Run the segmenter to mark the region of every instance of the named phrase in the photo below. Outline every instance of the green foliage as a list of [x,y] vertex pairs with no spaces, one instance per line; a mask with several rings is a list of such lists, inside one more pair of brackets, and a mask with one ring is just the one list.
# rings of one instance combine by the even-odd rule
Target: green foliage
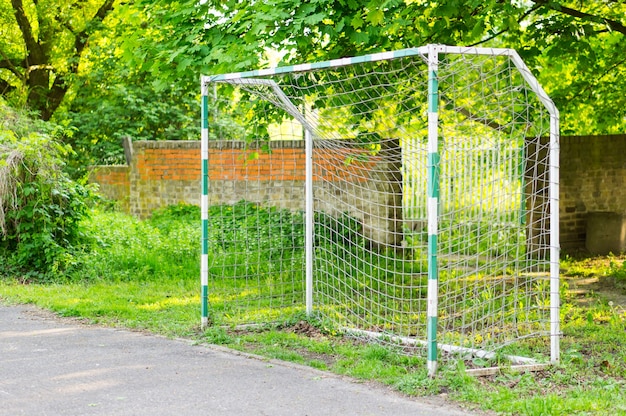
[[608,278],[612,279],[615,286],[622,289],[622,290],[626,291],[626,262],[622,259],[620,264],[620,260],[613,260],[610,262],[610,266],[609,270],[607,274]]
[[98,281],[103,279],[121,282],[151,280],[157,278],[163,280],[197,277],[199,273],[199,263],[198,259],[200,235],[199,221],[192,221],[189,217],[177,218],[166,210],[156,214],[154,221],[140,221],[121,213],[95,211],[84,225],[89,234],[96,236],[93,247],[79,258],[76,265],[69,274],[71,280],[89,280]]
[[142,1],[119,3],[109,0],[89,0],[79,4],[66,1],[1,0],[0,21],[4,29],[0,44],[0,92],[14,103],[27,104],[47,120],[60,108],[56,119],[79,129],[80,133],[70,140],[83,164],[122,161],[118,140],[122,134],[137,138],[184,139],[193,137],[197,116],[198,74],[230,72],[275,64],[278,56],[284,64],[306,61],[317,61],[433,43],[472,46],[512,47],[519,51],[561,111],[562,134],[621,133],[626,115],[625,59],[614,51],[624,49],[626,40],[625,5],[619,2],[594,1],[582,3],[570,0],[514,2],[464,0],[453,2],[427,2],[410,0],[360,1],[321,0],[312,2],[274,1]]
[[198,131],[198,87],[180,83],[173,83],[158,89],[154,85],[155,79],[139,69],[130,69],[123,57],[123,52],[114,44],[106,43],[108,38],[123,37],[124,33],[115,25],[102,30],[101,37],[97,37],[85,56],[90,62],[89,69],[77,74],[70,90],[71,100],[61,107],[54,119],[61,124],[71,126],[76,133],[65,140],[74,147],[77,156],[71,161],[76,167],[97,164],[118,164],[125,163],[123,150],[120,144],[122,138],[127,136],[135,140],[188,140],[196,138]]
[[314,218],[315,226],[315,246],[326,245],[332,245],[332,243],[338,243],[344,245],[355,245],[363,247],[365,244],[361,222],[357,219],[345,213],[338,218],[322,211],[317,211]]
[[78,70],[90,37],[102,27],[103,21],[113,8],[116,0],[89,0],[78,2],[66,0],[0,0],[0,26],[3,32],[0,41],[0,95],[18,105],[27,105],[44,120],[49,120],[64,98]]
[[501,222],[471,221],[454,223],[450,221],[447,225],[444,221],[440,229],[450,230],[441,235],[440,243],[440,248],[441,252],[456,252],[472,254],[488,253],[489,256],[506,256],[510,258],[516,258],[517,254],[525,251],[527,242],[524,225],[516,224],[508,222]]
[[540,81],[561,112],[561,134],[611,134],[622,133],[626,115],[626,80],[626,62],[623,55],[613,53],[626,47],[626,5],[622,2],[611,2],[595,1],[582,3],[569,0],[556,2],[535,0],[521,30],[506,35],[505,39],[520,50],[520,54],[536,72]]
[[619,256],[610,255],[608,258],[608,265],[604,258],[575,259],[569,256],[562,260],[561,265],[562,271],[569,276],[587,278],[595,276],[599,276],[599,280],[604,283],[615,287],[621,290],[626,290],[626,262],[623,255]]
[[221,345],[233,343],[233,339],[224,328],[218,327],[210,327],[205,331],[204,336],[207,342],[211,344]]
[[153,211],[149,221],[152,225],[168,234],[174,229],[180,226],[181,221],[185,225],[196,225],[200,224],[200,207],[193,205],[182,203],[171,205]]
[[[515,2],[461,0],[454,2],[427,2],[410,0],[360,1],[321,0],[312,2],[295,2],[291,0],[257,1],[144,0],[120,3],[109,0],[90,0],[78,3],[65,1],[0,0],[0,22],[4,32],[0,42],[0,94],[14,103],[27,104],[44,120],[54,116],[55,121],[78,132],[64,140],[77,152],[70,162],[77,171],[90,164],[123,162],[119,138],[126,135],[136,139],[190,139],[197,136],[198,74],[223,73],[272,65],[325,60],[434,43],[470,46],[511,47],[519,51],[561,111],[562,134],[590,134],[621,133],[626,119],[626,61],[614,51],[626,48],[626,5],[618,2],[531,1]],[[240,138],[250,126],[226,119],[214,121],[222,138]]]
[[88,203],[91,197],[91,188],[71,180],[63,171],[64,160],[71,152],[70,148],[59,143],[54,137],[54,132],[46,133],[50,128],[41,123],[33,123],[24,115],[14,111],[0,103],[0,191],[0,255],[11,265],[38,274],[62,271],[72,263],[74,252],[84,240],[80,221],[88,215]]
[[304,248],[304,213],[293,213],[288,210],[271,207],[267,208],[243,200],[233,205],[217,205],[209,208],[209,249],[216,253],[224,251],[234,251],[248,253],[259,251],[268,255],[277,250],[286,254],[287,252]]

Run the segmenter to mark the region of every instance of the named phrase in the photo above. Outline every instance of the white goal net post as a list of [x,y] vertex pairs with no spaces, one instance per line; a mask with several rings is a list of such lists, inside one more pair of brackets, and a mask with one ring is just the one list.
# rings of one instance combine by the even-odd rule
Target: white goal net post
[[[552,363],[559,360],[559,118],[557,108],[513,49],[428,46],[315,63],[202,77],[202,245],[201,278],[202,326],[208,324],[211,293],[216,299],[233,298],[228,314],[237,324],[254,319],[250,309],[269,307],[287,313],[300,308],[308,314],[318,313],[351,334],[392,344],[410,345],[423,352],[431,375],[435,372],[438,358],[468,353],[480,357],[494,357],[502,349],[518,363],[535,362],[519,355],[547,355]],[[242,142],[241,148],[266,148],[270,163],[272,145],[257,145],[286,139],[304,140],[303,183],[293,179],[292,186],[304,188],[302,247],[289,247],[292,253],[302,253],[302,262],[295,262],[289,285],[268,272],[261,281],[249,272],[234,276],[231,269],[260,270],[260,266],[251,267],[247,243],[245,265],[227,263],[211,253],[215,243],[211,232],[209,208],[213,203],[209,140]],[[220,169],[244,172],[241,199],[260,205],[294,206],[258,193],[271,179],[249,174],[246,160],[259,158],[256,151]],[[254,302],[238,302],[246,296],[221,295],[218,281],[226,276],[237,278],[237,290],[257,293]],[[532,337],[544,340],[547,354],[515,346]],[[233,234],[233,238],[248,242],[251,234]],[[260,289],[274,286],[265,300]],[[284,252],[286,247],[269,247]],[[294,124],[302,127],[300,136]]]

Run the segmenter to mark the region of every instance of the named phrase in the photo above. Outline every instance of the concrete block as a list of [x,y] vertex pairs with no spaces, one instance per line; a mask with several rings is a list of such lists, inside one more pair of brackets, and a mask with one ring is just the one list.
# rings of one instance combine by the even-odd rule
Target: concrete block
[[617,254],[626,251],[626,215],[614,212],[591,212],[587,214],[586,237],[586,248],[591,254],[598,255],[605,255],[611,253]]

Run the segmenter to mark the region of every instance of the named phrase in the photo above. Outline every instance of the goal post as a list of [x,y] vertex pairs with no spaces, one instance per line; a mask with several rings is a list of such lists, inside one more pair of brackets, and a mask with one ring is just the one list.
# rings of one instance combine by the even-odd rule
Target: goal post
[[559,116],[556,107],[514,49],[427,46],[308,64],[202,77],[202,236],[201,279],[202,327],[211,320],[232,325],[287,320],[300,313],[315,314],[349,335],[389,345],[423,356],[430,375],[435,374],[438,362],[461,358],[497,361],[503,357],[522,365],[559,360]]
[[434,45],[428,45],[428,106],[427,113],[428,117],[427,158],[427,216],[428,248],[427,253],[428,257],[427,324],[427,367],[429,375],[434,375],[436,371],[438,351],[437,342],[438,295],[439,264],[437,260],[438,244],[437,246],[439,214],[439,169],[440,161],[438,137],[439,133],[439,114],[438,110],[439,104],[438,73],[438,47]]

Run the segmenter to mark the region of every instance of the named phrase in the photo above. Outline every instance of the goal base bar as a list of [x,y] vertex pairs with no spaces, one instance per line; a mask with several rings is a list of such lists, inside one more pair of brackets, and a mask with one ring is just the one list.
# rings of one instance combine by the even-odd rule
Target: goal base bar
[[[360,335],[375,339],[386,338],[393,342],[414,345],[418,345],[427,346],[427,341],[405,337],[369,331],[350,328],[342,328],[343,332],[349,334]],[[496,357],[496,353],[479,349],[462,347],[446,344],[438,344],[438,349],[450,353],[462,354],[463,353],[470,354],[478,358],[492,359]],[[510,355],[501,355],[506,359],[514,366],[536,366],[551,365],[540,363],[534,359],[526,357]]]
[[517,373],[534,372],[538,371],[542,371],[554,365],[550,363],[544,363],[542,364],[535,364],[515,365],[508,367],[494,367],[471,369],[467,369],[466,372],[467,375],[478,377],[496,375],[505,370]]

